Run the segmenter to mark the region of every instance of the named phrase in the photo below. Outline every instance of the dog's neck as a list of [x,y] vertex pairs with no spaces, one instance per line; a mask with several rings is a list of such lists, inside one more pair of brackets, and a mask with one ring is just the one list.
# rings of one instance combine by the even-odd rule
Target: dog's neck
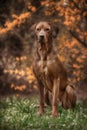
[[[37,46],[37,53],[39,60],[45,60],[43,61],[47,60],[48,55],[51,53],[53,48],[52,43],[46,43],[46,46],[42,48],[39,46]],[[39,44],[40,46],[40,43]]]

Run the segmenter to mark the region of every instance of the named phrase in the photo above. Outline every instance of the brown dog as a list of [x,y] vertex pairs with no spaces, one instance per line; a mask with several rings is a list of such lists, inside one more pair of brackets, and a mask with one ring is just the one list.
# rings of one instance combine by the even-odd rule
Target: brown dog
[[53,37],[57,35],[58,30],[54,25],[53,27],[50,23],[46,22],[43,21],[33,25],[31,28],[35,35],[36,36],[35,45],[34,62],[33,67],[34,73],[36,77],[38,82],[38,86],[40,94],[40,100],[39,115],[42,115],[44,111],[44,100],[49,106],[51,103],[52,107],[52,115],[55,117],[59,116],[58,115],[57,109],[59,101],[61,101],[63,107],[66,109],[74,107],[76,102],[76,97],[74,89],[72,86],[68,85],[67,79],[67,75],[66,71],[63,66],[59,59],[58,58],[57,54],[54,50],[53,45]]

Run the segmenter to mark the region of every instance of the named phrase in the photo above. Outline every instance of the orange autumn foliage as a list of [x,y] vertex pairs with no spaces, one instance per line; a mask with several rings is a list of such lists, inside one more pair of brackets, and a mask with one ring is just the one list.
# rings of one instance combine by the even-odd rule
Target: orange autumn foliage
[[2,34],[6,33],[11,30],[16,26],[18,26],[26,21],[24,20],[28,18],[32,15],[28,12],[24,13],[23,12],[20,16],[14,15],[12,16],[16,18],[16,19],[11,22],[7,21],[5,24],[5,28],[0,28],[0,34]]
[[79,69],[81,68],[82,67],[76,64],[73,64],[73,68],[78,69]]
[[83,59],[80,58],[82,57],[78,57],[76,60],[78,61],[76,62],[83,63]]
[[27,88],[26,87],[25,85],[17,86],[13,85],[15,84],[11,84],[11,88],[15,90],[23,91]]

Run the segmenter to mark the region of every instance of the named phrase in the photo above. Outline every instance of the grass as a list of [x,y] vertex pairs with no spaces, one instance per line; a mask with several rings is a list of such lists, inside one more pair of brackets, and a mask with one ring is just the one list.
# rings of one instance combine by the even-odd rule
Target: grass
[[81,102],[79,104],[78,102],[74,111],[72,110],[64,110],[60,105],[59,108],[59,113],[60,113],[58,118],[53,118],[51,115],[51,108],[46,106],[44,115],[42,117],[38,117],[37,113],[38,109],[38,107],[37,107],[39,103],[37,98],[33,99],[29,98],[17,97],[13,96],[15,97],[5,98],[0,100],[0,130],[87,130],[87,101]]

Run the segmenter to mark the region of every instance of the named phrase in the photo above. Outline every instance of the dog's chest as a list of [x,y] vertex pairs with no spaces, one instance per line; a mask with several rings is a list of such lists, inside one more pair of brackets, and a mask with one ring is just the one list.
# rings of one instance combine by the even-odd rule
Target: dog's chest
[[38,75],[42,82],[43,82],[44,86],[48,88],[49,90],[51,88],[52,84],[52,82],[49,70],[48,69],[47,62],[42,60],[41,59],[38,63]]
[[37,63],[40,71],[43,72],[41,71],[45,71],[46,66],[46,62],[42,60],[39,60],[41,61],[37,61],[39,62]]
[[38,62],[38,73],[40,77],[42,77],[46,78],[48,74],[48,68],[45,61],[42,60]]

